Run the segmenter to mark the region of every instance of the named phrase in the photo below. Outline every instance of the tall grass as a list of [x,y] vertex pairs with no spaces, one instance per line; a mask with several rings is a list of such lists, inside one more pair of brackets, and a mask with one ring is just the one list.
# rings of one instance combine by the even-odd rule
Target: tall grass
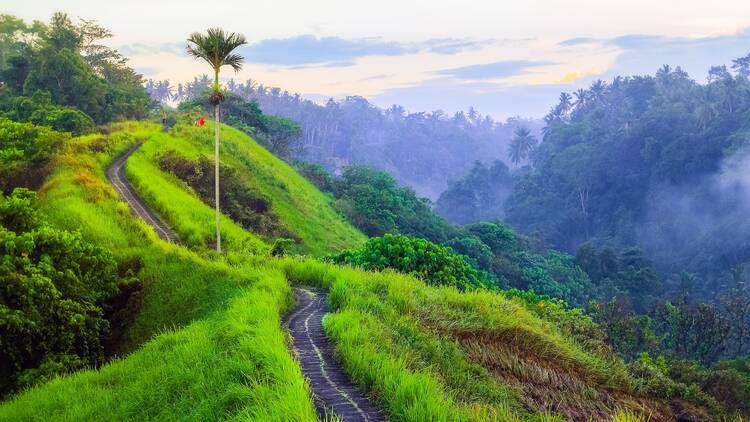
[[258,277],[254,285],[231,299],[226,309],[182,329],[165,331],[127,358],[117,360],[96,371],[91,370],[60,378],[26,392],[0,406],[0,420],[15,421],[173,420],[218,420],[231,419],[264,421],[317,420],[307,386],[298,367],[286,349],[285,336],[278,322],[280,314],[288,306],[289,289],[281,273],[268,268],[244,269]]
[[[169,173],[162,172],[155,160],[159,153],[168,148],[175,149],[186,155],[197,155],[195,148],[188,142],[183,139],[171,137],[159,131],[150,134],[143,146],[129,159],[126,169],[128,178],[143,199],[165,219],[176,232],[182,242],[194,248],[208,248],[215,240],[214,224],[215,218],[214,211],[203,203],[187,185]],[[268,251],[269,247],[261,238],[247,231],[222,214],[221,221],[221,230],[226,249],[248,253],[263,253]]]
[[289,279],[328,290],[331,312],[324,321],[325,330],[335,346],[347,371],[362,388],[368,391],[387,409],[394,420],[556,420],[586,417],[595,420],[606,420],[627,412],[668,412],[664,405],[636,393],[623,362],[580,345],[552,323],[533,314],[519,301],[491,291],[460,292],[454,288],[428,286],[416,279],[390,271],[376,273],[322,263],[314,260],[289,258],[279,262]]
[[312,260],[285,259],[280,264],[291,280],[328,289],[331,312],[324,321],[325,331],[334,344],[347,371],[355,382],[368,391],[387,409],[393,420],[522,420],[541,416],[523,408],[518,391],[495,381],[486,369],[470,360],[453,340],[426,327],[419,316],[423,294],[460,294],[453,289],[428,287],[413,278],[392,272],[373,273],[325,264]]
[[280,316],[292,303],[291,291],[282,272],[249,259],[236,260],[233,264],[222,258],[211,254],[203,256],[160,240],[149,227],[133,216],[104,179],[104,170],[113,158],[136,142],[157,132],[158,126],[139,123],[125,123],[111,127],[109,135],[94,135],[73,139],[57,158],[57,169],[41,190],[41,209],[54,224],[72,230],[80,230],[86,239],[111,249],[120,263],[137,271],[144,287],[138,292],[137,309],[128,309],[134,317],[118,349],[124,356],[97,370],[89,370],[62,377],[22,393],[0,405],[0,420],[220,420],[234,418],[244,420],[316,420],[315,412],[308,387],[286,345],[286,336],[280,324]]
[[[287,164],[260,146],[252,139],[243,133],[228,126],[222,126],[222,162],[234,168],[245,182],[272,200],[272,208],[286,229],[297,235],[303,241],[294,248],[296,252],[320,256],[358,246],[365,241],[365,236],[351,225],[330,206],[331,198],[325,195]],[[156,163],[158,155],[173,148],[188,158],[196,159],[199,155],[213,156],[212,122],[203,128],[180,124],[175,127],[169,135],[160,132],[150,133],[144,146],[129,160],[128,175],[149,204],[164,214],[182,236],[192,244],[212,240],[210,216],[204,215],[208,208],[196,206],[200,201],[185,185],[174,177],[161,171]],[[227,235],[230,249],[241,249],[251,243],[256,247],[260,246],[248,240],[248,233],[225,218],[222,222],[222,238]]]

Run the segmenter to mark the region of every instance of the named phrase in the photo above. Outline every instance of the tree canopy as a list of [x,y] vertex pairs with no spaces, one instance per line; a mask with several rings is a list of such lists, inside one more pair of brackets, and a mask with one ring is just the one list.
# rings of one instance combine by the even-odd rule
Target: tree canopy
[[[92,21],[83,20],[76,24],[65,13],[56,13],[48,24],[36,23],[28,25],[14,17],[6,15],[0,16],[0,100],[0,112],[8,113],[14,118],[51,126],[58,130],[81,132],[91,129],[92,121],[98,124],[118,120],[145,117],[151,102],[142,85],[142,77],[127,66],[127,60],[116,51],[97,43],[112,36],[111,32]],[[35,97],[30,103],[36,110],[24,110],[24,100],[16,97]],[[40,92],[50,101],[39,101]],[[40,116],[49,113],[54,116]]]

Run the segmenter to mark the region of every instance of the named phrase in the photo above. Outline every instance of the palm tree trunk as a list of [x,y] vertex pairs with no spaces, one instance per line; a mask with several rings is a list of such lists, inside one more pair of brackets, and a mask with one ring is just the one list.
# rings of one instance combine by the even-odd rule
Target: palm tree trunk
[[219,150],[220,128],[220,123],[219,118],[220,114],[220,105],[216,104],[214,111],[215,123],[215,202],[216,224],[216,248],[217,252],[221,252],[220,218],[219,184]]

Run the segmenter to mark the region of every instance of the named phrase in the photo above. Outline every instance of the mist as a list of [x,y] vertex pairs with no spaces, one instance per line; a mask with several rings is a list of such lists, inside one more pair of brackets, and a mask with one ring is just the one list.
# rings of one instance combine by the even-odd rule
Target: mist
[[[420,195],[435,201],[448,186],[449,181],[459,179],[469,172],[477,160],[488,165],[497,160],[509,165],[508,147],[515,129],[521,127],[528,128],[535,136],[540,137],[543,121],[536,119],[517,117],[499,121],[473,108],[449,115],[440,110],[428,111],[408,111],[397,103],[385,109],[376,106],[363,97],[351,96],[339,100],[329,99],[324,105],[277,87],[269,87],[250,79],[241,83],[230,80],[227,85],[229,91],[249,101],[256,101],[264,113],[289,118],[301,127],[301,136],[295,140],[295,152],[289,159],[316,163],[325,166],[332,174],[340,174],[347,165],[364,165],[389,172],[403,185],[411,187]],[[208,85],[208,79],[204,76],[185,83],[174,84],[169,81],[149,82],[147,87],[156,101],[179,101],[195,97]]]

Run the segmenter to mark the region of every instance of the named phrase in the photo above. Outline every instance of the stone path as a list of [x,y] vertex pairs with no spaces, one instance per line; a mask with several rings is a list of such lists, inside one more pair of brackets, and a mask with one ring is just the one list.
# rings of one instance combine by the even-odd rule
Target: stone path
[[[333,348],[327,340],[322,325],[322,318],[326,311],[326,296],[324,292],[301,288],[295,288],[298,305],[285,319],[285,326],[291,333],[294,348],[303,373],[310,383],[313,391],[316,408],[322,420],[333,415],[346,422],[376,422],[386,420],[366,397],[359,392],[349,380],[338,362],[334,358]],[[121,197],[129,206],[133,213],[152,227],[160,238],[178,244],[178,237],[158,215],[146,205],[128,182],[125,175],[125,167],[127,160],[142,144],[138,143],[117,159],[106,169],[107,178]]]
[[127,203],[134,214],[142,219],[153,228],[160,238],[174,243],[178,243],[178,237],[158,215],[145,204],[132,187],[127,180],[125,174],[125,167],[127,160],[142,144],[138,143],[119,157],[107,168],[106,173],[107,178],[123,200]]
[[298,303],[296,309],[289,314],[285,320],[285,325],[291,334],[294,348],[299,360],[302,371],[311,384],[318,413],[323,421],[327,416],[334,415],[347,422],[374,421],[384,421],[384,417],[362,393],[351,383],[338,362],[334,358],[333,348],[326,339],[322,324],[322,318],[326,311],[326,294],[321,291],[298,287],[294,289]]

